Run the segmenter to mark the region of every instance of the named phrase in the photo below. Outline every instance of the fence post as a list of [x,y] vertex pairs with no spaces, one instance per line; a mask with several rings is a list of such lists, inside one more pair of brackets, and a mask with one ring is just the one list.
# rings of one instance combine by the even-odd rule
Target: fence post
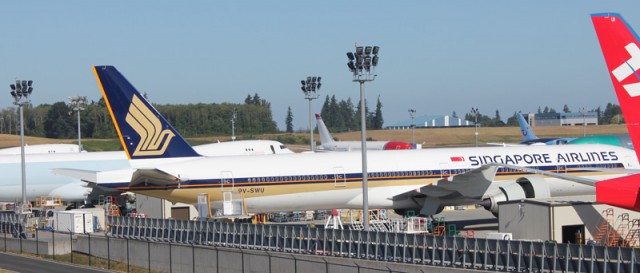
[[92,260],[91,247],[91,234],[89,233],[87,233],[88,237],[88,244],[89,260],[89,266],[93,265],[92,264],[92,262],[91,258]]
[[107,233],[106,235],[107,243],[107,257],[108,269],[110,269],[110,237]]
[[35,229],[36,246],[36,257],[39,257],[39,243],[38,228]]
[[271,262],[271,256],[269,250],[265,251],[265,252],[269,258],[268,259],[268,265],[269,271],[267,272],[271,273],[271,267],[272,269]]
[[72,234],[70,230],[69,232],[70,238],[70,247],[71,263],[73,263],[73,244],[72,240],[73,232]]
[[126,239],[127,257],[127,272],[130,272],[129,269],[130,266],[129,265],[130,262],[129,257],[129,239],[128,237],[124,238]]
[[22,241],[22,236],[20,232],[19,236],[20,248],[20,254],[24,253],[23,252]]
[[191,243],[192,249],[192,272],[196,273],[195,268],[196,270],[195,263],[195,251],[193,242]]
[[52,252],[53,260],[55,260],[55,233],[53,229],[51,230],[52,238],[52,243],[53,247]]
[[148,272],[151,272],[151,258],[150,243],[151,242],[147,241],[148,255]]

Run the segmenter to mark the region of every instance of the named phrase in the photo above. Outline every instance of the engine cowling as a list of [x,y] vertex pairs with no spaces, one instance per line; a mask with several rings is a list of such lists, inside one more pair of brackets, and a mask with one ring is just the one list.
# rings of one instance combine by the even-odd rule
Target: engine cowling
[[486,209],[490,211],[496,216],[498,215],[498,203],[506,201],[515,200],[535,198],[550,198],[550,190],[548,184],[544,178],[536,176],[520,177],[516,181],[503,183],[498,187],[499,191],[480,202],[480,204]]

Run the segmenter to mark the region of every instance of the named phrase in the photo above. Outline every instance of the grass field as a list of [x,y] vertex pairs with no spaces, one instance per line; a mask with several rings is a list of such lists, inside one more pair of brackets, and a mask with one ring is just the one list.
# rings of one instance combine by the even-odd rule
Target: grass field
[[[416,143],[423,144],[423,147],[456,146],[470,146],[475,144],[475,128],[416,128],[415,133]],[[519,127],[479,127],[478,132],[478,142],[480,146],[489,143],[516,143],[521,141]],[[566,126],[562,127],[533,127],[538,137],[579,137],[583,135],[585,128],[581,126]],[[367,138],[371,140],[390,140],[412,142],[412,130],[367,130]],[[122,150],[119,141],[115,139],[82,139],[83,146],[90,151],[99,151]],[[297,145],[287,145],[296,150],[301,150],[309,145],[298,143],[301,139],[308,143],[308,133],[296,133],[292,134],[277,134],[259,135],[247,137],[239,136],[240,139],[298,139]],[[586,127],[586,135],[614,134],[626,134],[627,130],[625,125],[603,125]],[[77,143],[77,139],[53,139],[25,136],[26,145],[54,143]],[[189,142],[194,145],[230,140],[230,136],[212,136],[208,137],[187,138]],[[20,136],[14,135],[0,134],[0,147],[12,147],[20,145]],[[339,140],[360,140],[360,131],[332,134]],[[316,133],[314,139],[319,142],[319,137]]]

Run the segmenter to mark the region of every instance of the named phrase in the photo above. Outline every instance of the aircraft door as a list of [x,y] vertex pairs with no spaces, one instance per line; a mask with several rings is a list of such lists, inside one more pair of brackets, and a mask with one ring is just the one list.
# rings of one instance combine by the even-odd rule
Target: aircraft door
[[441,178],[447,177],[451,175],[449,168],[449,164],[445,162],[440,162],[442,163],[439,163]]
[[220,176],[221,178],[221,189],[223,192],[226,191],[233,191],[234,189],[234,181],[233,172],[231,171],[222,171]]
[[346,176],[343,167],[334,167],[334,186],[337,187],[346,187]]
[[637,159],[633,156],[625,156],[625,160],[623,164],[624,166],[625,164],[625,168],[629,168],[632,167],[632,163],[630,163],[634,161],[635,160],[639,160]]
[[557,165],[557,173],[566,173],[567,169],[565,165]]

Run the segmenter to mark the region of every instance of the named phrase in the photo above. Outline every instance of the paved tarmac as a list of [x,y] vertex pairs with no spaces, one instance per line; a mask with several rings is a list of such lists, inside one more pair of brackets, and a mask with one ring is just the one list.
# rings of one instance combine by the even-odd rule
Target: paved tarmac
[[95,273],[102,272],[114,272],[112,271],[104,270],[78,265],[73,265],[40,258],[19,255],[15,254],[3,253],[0,252],[0,271],[7,270],[10,272],[39,273],[45,272],[52,273],[72,273],[76,272],[80,273],[85,272]]

